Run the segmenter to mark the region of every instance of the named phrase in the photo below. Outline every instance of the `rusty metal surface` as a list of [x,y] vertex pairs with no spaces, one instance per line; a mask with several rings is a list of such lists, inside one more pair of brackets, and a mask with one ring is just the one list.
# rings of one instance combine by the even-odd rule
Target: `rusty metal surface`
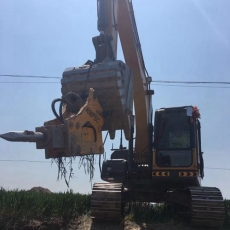
[[123,207],[122,201],[122,197],[123,187],[121,183],[94,183],[91,198],[91,216],[94,218],[102,220],[107,220],[120,221],[122,217],[123,213],[122,207]]
[[225,215],[225,210],[223,198],[221,193],[219,189],[218,188],[210,187],[190,187],[187,189],[189,189],[191,196],[191,224],[195,226],[198,226],[203,227],[201,226],[214,227],[216,229],[223,226],[224,219]]
[[100,105],[93,89],[89,89],[89,95],[84,105],[80,109],[78,113],[68,113],[68,116],[64,118],[64,124],[60,124],[57,120],[58,119],[45,122],[45,126],[40,127],[36,127],[36,131],[43,133],[46,138],[42,141],[36,142],[38,149],[45,149],[45,154],[47,159],[50,158],[64,157],[79,156],[93,154],[100,154],[104,153],[104,148],[102,138],[102,127],[104,123],[103,111]]
[[131,69],[121,61],[107,61],[99,64],[95,64],[91,67],[86,65],[81,67],[72,68],[68,68],[64,71],[62,81],[62,94],[64,95],[69,92],[74,92],[80,95],[87,93],[90,88],[93,88],[100,104],[103,110],[104,122],[102,130],[108,130],[110,135],[111,140],[115,138],[115,131],[117,130],[124,129],[126,139],[128,140],[130,137],[130,116],[132,115],[133,101],[133,78]]
[[61,125],[49,125],[38,127],[36,127],[36,131],[38,132],[42,132],[44,134],[45,138],[44,140],[36,142],[36,148],[39,149],[45,149],[45,155],[46,159],[51,158],[61,157],[66,155],[66,151],[65,149],[67,141],[66,140],[64,126],[63,124]]

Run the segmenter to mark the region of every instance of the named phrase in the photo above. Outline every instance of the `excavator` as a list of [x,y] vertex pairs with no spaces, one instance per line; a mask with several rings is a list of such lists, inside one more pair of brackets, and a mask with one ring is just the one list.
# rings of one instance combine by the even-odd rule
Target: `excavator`
[[[54,159],[64,157],[87,156],[104,153],[104,144],[102,138],[102,131],[108,131],[111,140],[115,138],[116,131],[121,131],[128,142],[128,148],[123,147],[121,143],[119,148],[114,150],[109,160],[104,160],[101,169],[101,178],[105,183],[94,183],[91,198],[91,216],[96,219],[106,220],[110,219],[119,221],[124,217],[126,205],[132,202],[161,202],[173,204],[188,215],[192,226],[222,227],[224,221],[225,209],[222,194],[218,188],[201,186],[201,181],[204,176],[204,170],[203,153],[201,149],[201,135],[200,114],[197,106],[186,106],[166,108],[161,108],[155,111],[155,116],[152,107],[152,98],[154,91],[149,87],[152,79],[148,74],[145,65],[135,20],[132,0],[97,0],[98,19],[97,24],[99,35],[92,38],[93,43],[96,53],[95,61],[87,61],[84,65],[77,67],[71,67],[64,70],[61,82],[61,89],[62,97],[54,100],[51,105],[55,119],[45,122],[43,126],[37,127],[35,131],[11,132],[0,135],[3,138],[9,141],[15,141],[36,142],[37,149],[45,149],[45,157]],[[118,34],[121,42],[125,62],[117,60],[117,48]],[[59,111],[55,109],[55,104],[59,102]]]

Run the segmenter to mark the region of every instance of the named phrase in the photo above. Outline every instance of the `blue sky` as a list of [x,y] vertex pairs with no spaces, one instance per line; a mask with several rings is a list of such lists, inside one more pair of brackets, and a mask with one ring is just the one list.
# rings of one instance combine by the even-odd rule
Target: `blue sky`
[[[133,0],[134,9],[146,67],[153,80],[200,81],[229,81],[230,65],[230,0],[147,0],[143,1]],[[0,0],[0,74],[38,75],[60,77],[65,68],[73,66],[80,66],[89,59],[93,60],[96,55],[91,41],[92,37],[97,35],[96,0],[41,1],[11,0]],[[229,182],[230,170],[221,170],[212,168],[223,168],[230,169],[230,159],[229,155],[230,143],[230,128],[229,110],[230,88],[188,87],[161,85],[151,84],[156,93],[153,97],[153,109],[176,106],[195,105],[200,109],[202,129],[202,148],[204,152],[205,170],[204,186],[214,186],[220,188],[224,196],[230,199]],[[1,100],[0,117],[1,121],[0,134],[12,130],[34,130],[35,127],[42,126],[44,121],[53,119],[51,104],[52,100],[61,96],[61,85],[58,79],[39,79],[0,77],[0,96]],[[57,166],[51,165],[49,160],[45,160],[44,151],[35,149],[35,144],[29,143],[11,143],[0,139],[0,186],[11,189],[28,189],[34,186],[42,186],[48,188],[52,191],[67,191],[64,180],[57,181]],[[89,176],[85,175],[83,169],[78,170],[78,161],[75,162],[74,167],[75,178],[71,182],[70,186],[75,192],[90,193],[91,187]],[[108,158],[111,153],[112,142],[117,148],[120,142],[116,141],[107,141],[105,147]],[[94,182],[100,181],[98,166],[96,163]],[[22,81],[39,82],[57,82],[55,83],[2,83],[6,82],[24,82]],[[40,161],[45,162],[13,162],[4,160],[17,160]],[[118,54],[118,59],[123,59],[122,53],[119,47]],[[228,87],[228,85],[217,85],[221,87]]]

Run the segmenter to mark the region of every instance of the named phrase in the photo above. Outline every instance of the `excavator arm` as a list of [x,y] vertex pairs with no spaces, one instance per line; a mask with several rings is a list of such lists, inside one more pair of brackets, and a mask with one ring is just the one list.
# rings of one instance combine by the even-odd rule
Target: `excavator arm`
[[131,68],[133,74],[134,88],[134,93],[133,97],[134,99],[136,136],[135,141],[135,151],[140,154],[148,151],[151,146],[149,142],[152,137],[152,109],[151,96],[154,92],[148,88],[152,78],[145,74],[147,73],[145,66],[140,42],[136,25],[132,3],[130,0],[98,0],[98,29],[101,34],[97,37],[93,38],[94,44],[99,40],[104,40],[101,38],[109,38],[111,39],[110,43],[105,43],[100,47],[107,47],[106,50],[111,50],[111,52],[106,52],[111,55],[105,56],[105,52],[101,52],[100,48],[95,45],[96,53],[96,60],[102,61],[104,58],[109,57],[115,60],[117,49],[117,36],[119,33],[119,36],[126,64]]
[[[102,131],[109,131],[110,138],[114,140],[116,130],[124,130],[126,140],[133,142],[132,130],[134,125],[133,116],[133,100],[135,109],[135,126],[136,130],[135,147],[135,154],[149,153],[151,157],[152,149],[152,113],[151,96],[154,92],[149,89],[150,77],[146,76],[146,72],[134,16],[132,1],[128,0],[98,0],[98,29],[100,34],[92,39],[96,52],[96,58],[93,62],[89,61],[79,67],[71,67],[66,69],[63,73],[63,77],[61,81],[62,87],[62,98],[52,101],[52,109],[57,119],[44,122],[44,126],[36,127],[36,132],[41,134],[39,139],[35,139],[35,133],[31,132],[17,133],[9,133],[0,136],[3,138],[14,141],[33,141],[37,143],[37,148],[44,148],[46,153],[46,158],[77,156],[92,154],[102,154],[104,151],[102,140]],[[125,61],[125,63],[117,60],[117,40],[119,34]],[[55,104],[60,101],[59,112],[55,112]],[[134,145],[130,145],[131,153]]]
[[124,56],[126,64],[132,69],[134,78],[134,101],[136,124],[136,136],[135,149],[137,153],[142,153],[147,151],[151,146],[152,140],[149,144],[149,135],[151,138],[152,132],[152,107],[151,96],[153,93],[153,91],[149,90],[149,83],[151,82],[151,78],[148,76],[146,76],[146,71],[144,61],[142,54],[141,46],[136,25],[132,3],[132,1],[126,0],[118,0],[118,29]]

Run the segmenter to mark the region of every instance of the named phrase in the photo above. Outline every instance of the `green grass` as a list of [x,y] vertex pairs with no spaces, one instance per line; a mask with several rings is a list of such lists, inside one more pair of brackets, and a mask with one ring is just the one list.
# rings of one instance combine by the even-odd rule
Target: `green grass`
[[[90,214],[90,195],[76,194],[71,192],[61,193],[42,193],[20,190],[7,191],[0,187],[0,229],[4,223],[12,221],[35,219],[59,218],[63,220],[64,222],[80,216]],[[138,222],[152,223],[153,222],[166,223],[172,221],[176,224],[181,221],[179,217],[166,206],[161,204],[155,205],[148,203],[132,203],[130,206],[130,211],[126,218],[126,219]],[[226,214],[224,225],[226,229],[230,229],[230,200],[225,200]]]
[[140,202],[135,203],[135,202],[130,204],[130,211],[127,216],[126,218],[133,221],[138,222],[143,222],[147,223],[154,222],[164,223],[169,221],[173,218],[175,218],[175,216],[173,216],[173,213],[165,205],[161,204],[154,204],[146,202],[138,203]]
[[[166,223],[170,222],[176,224],[183,222],[186,222],[184,218],[187,216],[180,217],[175,211],[174,213],[174,211],[163,204],[154,204],[148,203],[142,202],[144,203],[132,203],[130,208],[131,212],[127,215],[126,219],[137,222],[154,223]],[[225,210],[226,210],[225,214],[224,229],[230,229],[230,200],[226,200],[224,201],[225,205]]]
[[7,191],[3,189],[0,189],[0,214],[1,218],[37,218],[44,218],[57,217],[65,219],[69,219],[74,218],[78,216],[86,214],[89,212],[90,204],[90,195],[74,194],[72,192],[60,193],[42,193],[19,190]]
[[132,203],[131,205],[131,209],[130,214],[129,212],[126,218],[126,219],[139,223],[141,222],[146,223],[172,223],[172,222],[176,224],[177,223],[181,221],[181,220],[178,215],[174,212],[173,213],[171,209],[162,203],[156,204],[145,202],[142,203]]

